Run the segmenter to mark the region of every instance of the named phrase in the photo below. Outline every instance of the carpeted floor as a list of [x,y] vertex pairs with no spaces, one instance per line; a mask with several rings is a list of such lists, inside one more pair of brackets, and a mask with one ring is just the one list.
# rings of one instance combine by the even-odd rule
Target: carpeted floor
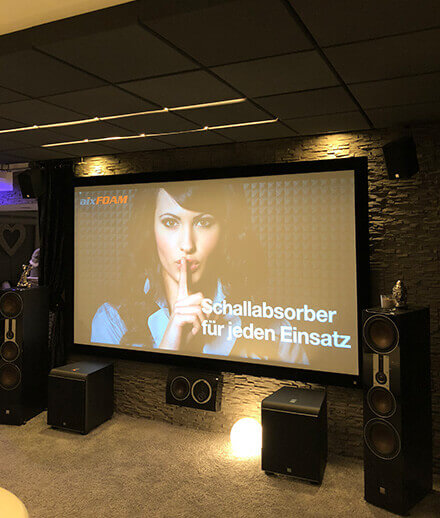
[[[285,477],[269,477],[260,470],[260,458],[241,460],[234,457],[230,449],[228,436],[184,428],[164,423],[118,415],[86,436],[50,429],[46,423],[46,414],[42,413],[22,427],[0,426],[0,485],[17,495],[25,504],[32,518],[94,518],[225,517],[261,518],[265,517],[360,518],[366,517],[379,518],[394,516],[363,501],[363,474],[361,461],[340,457],[330,456],[322,486],[317,486]],[[440,514],[440,492],[432,492],[410,512],[414,518],[438,518]]]

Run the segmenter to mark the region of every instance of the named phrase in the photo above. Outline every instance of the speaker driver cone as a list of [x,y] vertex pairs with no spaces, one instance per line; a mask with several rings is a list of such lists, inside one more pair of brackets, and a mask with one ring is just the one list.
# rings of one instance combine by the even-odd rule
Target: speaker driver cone
[[185,400],[189,396],[190,392],[190,384],[186,377],[181,376],[177,376],[177,377],[173,379],[170,386],[170,390],[171,394],[176,400],[181,401]]
[[399,435],[393,426],[386,421],[378,419],[372,419],[365,425],[364,435],[365,441],[370,450],[377,456],[386,460],[390,460],[396,457],[400,453],[401,444]]
[[369,318],[364,324],[363,332],[365,341],[372,350],[378,354],[388,354],[397,346],[399,339],[399,333],[397,328],[393,321],[388,318],[381,315],[376,315]]
[[14,342],[10,341],[5,341],[2,345],[0,349],[0,355],[3,360],[8,362],[12,362],[16,360],[19,356],[20,352],[18,345]]
[[201,404],[205,404],[211,399],[212,395],[212,389],[210,384],[204,379],[200,379],[195,381],[191,389],[191,393],[193,398],[197,403]]
[[369,391],[367,395],[367,399],[370,409],[377,415],[381,417],[389,417],[393,415],[396,409],[396,401],[392,393],[388,390],[382,387],[372,387]]
[[12,390],[19,386],[21,379],[21,372],[16,366],[12,364],[4,365],[0,368],[0,387],[6,390]]
[[23,308],[23,303],[22,299],[16,292],[12,291],[6,291],[0,298],[0,312],[2,316],[9,319],[13,319],[17,318],[20,314]]

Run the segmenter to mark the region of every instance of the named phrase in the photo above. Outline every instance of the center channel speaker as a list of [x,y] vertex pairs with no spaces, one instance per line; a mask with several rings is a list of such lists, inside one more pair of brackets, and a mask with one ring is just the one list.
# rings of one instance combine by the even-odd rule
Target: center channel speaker
[[48,290],[42,286],[33,288],[0,290],[0,423],[21,425],[42,411],[46,407],[47,393],[48,353],[48,322],[49,318],[48,301]]
[[169,372],[166,389],[166,403],[211,411],[216,411],[220,410],[221,402],[222,380],[222,375],[210,372],[203,372],[185,369],[174,369]]
[[432,489],[432,432],[430,366],[430,335],[429,308],[415,308],[386,310],[379,308],[364,310],[362,319],[363,327],[364,433],[364,463],[365,497],[367,502],[401,515],[407,514],[410,508]]

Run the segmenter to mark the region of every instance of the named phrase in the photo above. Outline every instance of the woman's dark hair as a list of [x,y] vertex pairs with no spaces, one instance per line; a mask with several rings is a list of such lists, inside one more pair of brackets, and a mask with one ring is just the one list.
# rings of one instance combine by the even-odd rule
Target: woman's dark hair
[[[127,300],[122,303],[119,310],[128,330],[122,340],[124,344],[144,343],[148,328],[146,318],[157,309],[156,301],[161,300],[166,301],[160,261],[158,256],[154,230],[154,217],[158,192],[163,188],[179,205],[188,210],[212,214],[220,224],[220,239],[203,279],[203,293],[208,297],[213,298],[219,279],[228,302],[237,302],[259,298],[256,294],[260,286],[265,286],[265,263],[259,242],[252,230],[252,223],[241,183],[228,180],[176,182],[163,184],[159,187],[151,185],[139,187],[130,202],[131,207],[128,242],[129,261],[125,269],[124,291],[127,295]],[[146,278],[149,282],[148,294],[144,293]]]

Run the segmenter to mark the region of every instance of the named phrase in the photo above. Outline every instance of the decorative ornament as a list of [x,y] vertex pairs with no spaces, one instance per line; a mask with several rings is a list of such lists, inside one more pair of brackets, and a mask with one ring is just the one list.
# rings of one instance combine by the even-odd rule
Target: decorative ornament
[[392,294],[394,298],[395,302],[395,306],[399,308],[406,308],[407,306],[407,290],[403,282],[404,281],[398,280],[394,286],[392,290]]
[[22,273],[19,282],[17,283],[17,287],[20,288],[30,288],[31,284],[28,280],[28,275],[29,275],[32,268],[32,265],[28,264],[29,265],[22,265],[23,272]]

